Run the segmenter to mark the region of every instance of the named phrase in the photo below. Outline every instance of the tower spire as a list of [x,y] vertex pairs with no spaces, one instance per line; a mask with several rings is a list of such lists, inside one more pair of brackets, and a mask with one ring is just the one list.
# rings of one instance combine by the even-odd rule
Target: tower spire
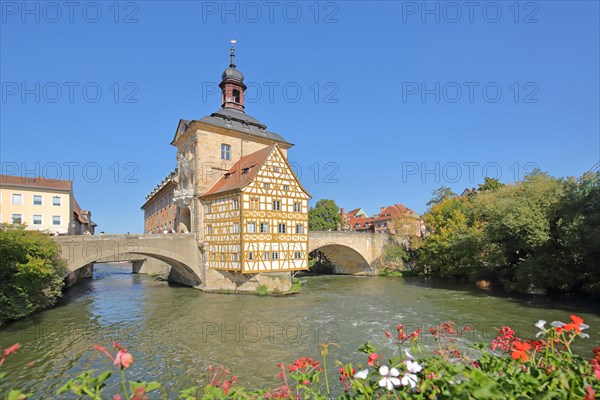
[[235,49],[234,45],[235,45],[237,41],[236,39],[231,39],[233,40],[230,40],[231,45],[230,52],[230,58],[231,58],[229,67],[234,68],[236,67],[235,62]]
[[244,77],[240,70],[236,70],[235,59],[235,49],[236,39],[229,40],[231,44],[230,51],[230,56],[231,58],[229,66],[222,74],[222,80],[219,86],[222,91],[222,108],[229,108],[238,110],[244,112],[244,91],[248,88],[243,84]]

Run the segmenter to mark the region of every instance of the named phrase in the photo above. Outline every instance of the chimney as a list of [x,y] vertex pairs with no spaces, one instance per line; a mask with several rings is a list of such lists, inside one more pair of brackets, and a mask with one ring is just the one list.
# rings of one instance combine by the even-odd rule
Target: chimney
[[345,214],[345,210],[342,206],[340,213],[342,220],[343,221],[345,222],[346,221]]

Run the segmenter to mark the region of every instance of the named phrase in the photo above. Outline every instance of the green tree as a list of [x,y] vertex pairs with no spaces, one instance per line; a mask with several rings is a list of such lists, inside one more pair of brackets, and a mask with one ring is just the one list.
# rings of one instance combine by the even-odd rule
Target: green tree
[[24,317],[36,311],[54,304],[61,295],[66,273],[66,263],[61,257],[60,246],[48,236],[36,231],[26,231],[23,226],[0,224],[0,325],[7,321]]
[[337,230],[341,225],[343,221],[339,213],[340,210],[334,200],[327,199],[323,199],[318,201],[314,207],[310,209],[308,214],[309,226],[309,230],[316,231]]
[[457,195],[450,188],[445,186],[441,186],[441,187],[432,191],[433,196],[427,204],[427,206],[432,206],[440,203],[441,202],[445,199],[450,197],[454,197]]
[[478,185],[478,190],[479,192],[488,191],[494,191],[499,189],[505,186],[504,184],[500,182],[497,178],[493,178],[485,177],[484,183]]

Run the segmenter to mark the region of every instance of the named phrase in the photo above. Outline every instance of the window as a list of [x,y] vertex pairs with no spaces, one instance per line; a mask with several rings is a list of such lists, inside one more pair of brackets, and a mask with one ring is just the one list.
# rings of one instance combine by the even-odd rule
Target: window
[[248,222],[250,223],[247,223],[247,233],[256,233],[256,223],[252,222]]
[[275,166],[273,168],[273,172],[276,173],[280,172],[279,171],[279,167]]
[[252,197],[251,199],[250,197],[250,208],[253,209],[258,209],[259,207],[259,198]]
[[286,224],[284,223],[278,225],[278,233],[286,233]]
[[260,233],[268,233],[269,231],[269,227],[268,223],[264,222],[262,223],[260,223]]
[[210,203],[208,203],[205,207],[205,212],[206,214],[210,214],[212,212],[212,208]]
[[264,260],[269,260],[270,258],[270,253],[268,252],[264,252]]
[[12,214],[11,217],[12,223],[15,224],[21,224],[22,222],[22,214]]
[[225,260],[225,254],[223,253],[221,253],[221,262],[224,262]]
[[42,196],[40,195],[33,195],[33,205],[42,205]]
[[295,202],[294,205],[294,212],[301,212],[301,203],[299,202]]
[[42,223],[42,215],[33,215],[33,225],[41,225]]
[[240,91],[236,89],[235,88],[232,92],[233,100],[235,103],[240,103]]
[[281,202],[278,200],[274,200],[273,203],[273,208],[271,209],[276,210],[280,210],[281,208]]
[[232,256],[232,260],[233,262],[237,262],[238,260],[238,255],[237,253],[233,253]]
[[270,188],[270,184],[268,183],[263,183],[263,188],[268,189]]
[[303,234],[304,232],[304,228],[303,230],[304,226],[301,224],[297,224],[296,227],[296,234]]
[[206,235],[211,235],[212,233],[212,227],[211,225],[207,225],[206,228]]
[[12,204],[17,205],[21,205],[22,203],[22,194],[12,194]]
[[240,224],[238,223],[234,223],[233,228],[233,233],[239,233],[240,231]]
[[248,260],[253,260],[254,258],[253,252],[248,252]]
[[53,196],[52,199],[52,205],[55,206],[61,206],[61,197],[59,196]]
[[239,201],[238,199],[234,199],[233,202],[233,209],[236,209],[236,211],[239,207]]
[[278,257],[278,252],[272,252],[272,260],[276,260],[280,257]]
[[294,258],[297,259],[301,259],[302,257],[302,253],[298,251],[294,253]]
[[52,224],[55,225],[61,225],[61,216],[52,215]]
[[285,191],[289,191],[289,185],[283,185],[283,190]]
[[231,160],[231,146],[227,144],[221,144],[221,159],[226,160]]

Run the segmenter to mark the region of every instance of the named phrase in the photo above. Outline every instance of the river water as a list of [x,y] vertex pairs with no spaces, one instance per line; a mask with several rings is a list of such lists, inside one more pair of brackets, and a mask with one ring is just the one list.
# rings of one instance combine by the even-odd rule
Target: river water
[[[277,362],[290,362],[304,355],[319,357],[319,344],[325,342],[339,344],[330,348],[330,366],[334,360],[359,362],[366,358],[355,350],[369,339],[388,357],[395,351],[384,335],[385,330],[393,331],[399,322],[409,329],[423,328],[451,320],[459,326],[470,325],[474,330],[461,336],[460,342],[489,341],[495,337],[494,327],[510,324],[522,337],[532,338],[537,329],[532,325],[540,319],[569,321],[569,314],[578,314],[590,325],[590,338],[576,342],[575,350],[586,356],[599,344],[600,323],[598,306],[592,301],[535,297],[516,297],[483,291],[470,285],[430,279],[333,276],[305,277],[302,294],[285,297],[266,297],[204,293],[198,290],[177,286],[142,275],[133,275],[129,265],[95,265],[94,279],[81,282],[68,290],[58,306],[25,319],[0,328],[0,348],[19,342],[24,347],[9,357],[1,370],[8,375],[2,381],[0,394],[9,387],[36,392],[35,398],[56,398],[55,391],[68,379],[87,369],[111,369],[111,362],[106,356],[92,349],[94,344],[103,345],[113,354],[112,341],[119,340],[134,356],[134,365],[127,371],[134,380],[158,380],[165,386],[158,398],[174,398],[180,389],[206,383],[208,364],[222,364],[236,373],[244,386],[276,386]],[[108,384],[116,387],[118,378],[116,373]],[[425,347],[434,346],[430,338],[422,342]]]

